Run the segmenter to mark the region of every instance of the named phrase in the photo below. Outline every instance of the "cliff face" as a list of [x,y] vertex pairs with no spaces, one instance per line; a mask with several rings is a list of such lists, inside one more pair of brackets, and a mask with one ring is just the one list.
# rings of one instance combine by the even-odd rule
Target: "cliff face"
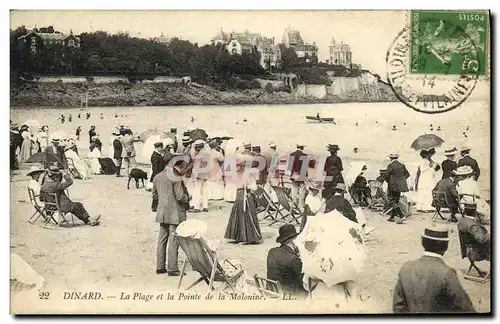
[[229,105],[252,104],[304,104],[350,102],[393,101],[397,100],[390,89],[382,83],[365,84],[357,78],[351,78],[359,81],[348,81],[358,83],[359,87],[343,87],[342,91],[331,91],[332,86],[340,84],[334,82],[331,87],[316,85],[303,85],[304,91],[299,87],[295,93],[279,92],[269,93],[263,89],[220,91],[210,87],[167,83],[148,83],[128,84],[123,82],[107,84],[92,82],[68,83],[62,82],[26,82],[16,87],[12,87],[10,101],[12,107],[40,106],[79,107],[81,98],[88,97],[88,106],[162,106],[185,105]]

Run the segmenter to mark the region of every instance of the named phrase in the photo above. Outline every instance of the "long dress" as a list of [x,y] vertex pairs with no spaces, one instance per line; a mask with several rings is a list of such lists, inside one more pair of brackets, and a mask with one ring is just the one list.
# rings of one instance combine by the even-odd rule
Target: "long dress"
[[88,178],[88,172],[87,167],[85,161],[81,160],[77,153],[75,151],[71,150],[67,150],[65,153],[67,159],[71,159],[72,160],[77,172],[78,172],[79,177],[76,177],[84,180]]
[[224,195],[224,183],[220,166],[220,163],[224,161],[224,157],[222,153],[212,148],[210,156],[214,166],[210,173],[210,177],[208,182],[209,186],[209,199],[214,200],[219,200],[223,199]]
[[90,173],[96,175],[101,174],[101,166],[99,162],[99,158],[101,158],[101,153],[98,148],[94,148],[87,156],[88,156],[90,163]]
[[44,131],[40,131],[37,136],[39,144],[40,144],[40,149],[43,153],[45,150],[49,145],[49,137],[47,132]]
[[476,181],[471,177],[466,179],[459,181],[457,186],[457,190],[460,196],[462,196],[460,203],[470,203],[475,202],[477,207],[477,212],[481,216],[482,221],[489,221],[490,215],[490,207],[480,194],[480,191]]
[[255,176],[245,180],[240,177],[245,174],[242,167],[238,172],[238,179],[234,179],[238,187],[235,199],[225,233],[225,238],[236,242],[253,243],[257,243],[262,240],[262,236],[256,210],[256,203],[254,194],[249,189],[257,189]]
[[433,211],[434,209],[432,206],[432,191],[436,184],[436,178],[435,163],[433,163],[432,168],[430,161],[426,159],[422,159],[418,167],[420,170],[420,174],[418,184],[418,188],[416,191],[416,209],[419,211]]
[[27,160],[31,157],[31,153],[32,143],[30,138],[30,134],[28,131],[24,131],[21,135],[22,135],[23,139],[19,156],[19,159],[21,163],[26,161]]

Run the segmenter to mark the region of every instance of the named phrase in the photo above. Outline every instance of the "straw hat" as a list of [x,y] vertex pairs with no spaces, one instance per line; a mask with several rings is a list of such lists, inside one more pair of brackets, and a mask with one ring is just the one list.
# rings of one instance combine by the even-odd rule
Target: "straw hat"
[[321,181],[317,181],[309,179],[308,178],[305,182],[307,188],[315,190],[320,191],[323,189],[323,182]]
[[347,192],[346,185],[343,183],[337,183],[336,188],[335,186],[335,190],[338,190],[336,191],[340,190],[344,192]]
[[425,228],[424,233],[421,238],[425,238],[437,241],[449,241],[449,235],[448,237],[449,230],[445,225],[439,224],[438,225],[430,226]]
[[465,144],[461,147],[460,151],[462,152],[469,151],[471,150],[470,146],[469,146],[466,144]]
[[453,174],[460,176],[464,176],[469,175],[473,173],[473,169],[469,166],[465,165],[464,166],[458,167],[457,170],[453,171],[452,170]]
[[206,143],[202,140],[200,139],[196,139],[198,140],[194,141],[193,145],[196,146],[204,146],[205,144]]
[[27,173],[27,176],[31,177],[33,175],[37,173],[41,173],[45,172],[45,169],[39,168],[41,167],[33,166],[30,168],[30,172]]
[[276,142],[272,141],[269,143],[269,147],[272,148],[277,146]]
[[399,158],[399,154],[394,152],[393,152],[389,154],[389,157],[395,159]]
[[450,148],[445,149],[444,155],[447,156],[455,155],[457,153],[457,149],[454,147]]
[[328,144],[327,147],[328,151],[339,151],[340,149],[338,145],[336,144]]
[[192,140],[190,136],[188,134],[186,137],[185,135],[182,139],[182,143],[188,143],[192,142]]

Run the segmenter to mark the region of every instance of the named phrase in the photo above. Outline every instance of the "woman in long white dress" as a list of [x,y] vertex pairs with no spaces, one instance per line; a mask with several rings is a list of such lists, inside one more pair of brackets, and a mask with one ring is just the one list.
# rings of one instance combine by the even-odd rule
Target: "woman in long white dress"
[[44,152],[45,150],[49,145],[49,133],[48,135],[49,127],[46,125],[42,126],[40,133],[39,131],[37,135],[37,136],[41,151]]
[[75,177],[83,180],[88,179],[88,172],[86,164],[84,160],[80,159],[79,155],[78,155],[72,147],[76,144],[72,143],[71,142],[71,147],[66,150],[65,153],[67,160],[71,159],[72,160],[77,172],[78,172],[78,177]]
[[101,158],[101,154],[100,150],[96,147],[94,147],[92,151],[88,153],[87,157],[89,158],[90,170],[91,174],[98,175],[96,174],[101,174],[101,166],[99,162],[99,158]]
[[29,129],[25,129],[21,134],[23,141],[21,147],[21,149],[19,155],[19,160],[21,163],[26,161],[27,160],[31,157],[31,152],[32,146],[31,135],[28,130]]
[[419,164],[416,175],[415,184],[416,198],[416,207],[417,211],[424,212],[429,212],[434,211],[434,207],[432,207],[432,191],[436,184],[436,171],[439,170],[439,165],[432,160],[432,153],[423,149],[420,153],[422,159]]

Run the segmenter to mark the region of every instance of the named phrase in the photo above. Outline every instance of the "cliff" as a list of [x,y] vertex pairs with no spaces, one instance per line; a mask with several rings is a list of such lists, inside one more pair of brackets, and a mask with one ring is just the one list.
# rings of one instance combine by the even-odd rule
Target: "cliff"
[[[88,96],[88,106],[162,106],[185,105],[232,105],[255,104],[303,104],[326,103],[379,101],[392,101],[396,100],[390,89],[383,91],[384,95],[377,98],[371,98],[368,92],[359,89],[337,94],[333,94],[326,91],[316,89],[305,92],[298,91],[294,93],[282,92],[275,92],[269,93],[263,89],[219,91],[211,87],[195,85],[189,85],[170,83],[145,83],[129,84],[122,82],[117,82],[108,84],[92,82],[25,82],[11,88],[10,103],[12,107],[46,106],[67,107],[80,107],[80,98]],[[379,83],[383,90],[384,84]],[[321,93],[325,95],[318,96],[317,93]]]

